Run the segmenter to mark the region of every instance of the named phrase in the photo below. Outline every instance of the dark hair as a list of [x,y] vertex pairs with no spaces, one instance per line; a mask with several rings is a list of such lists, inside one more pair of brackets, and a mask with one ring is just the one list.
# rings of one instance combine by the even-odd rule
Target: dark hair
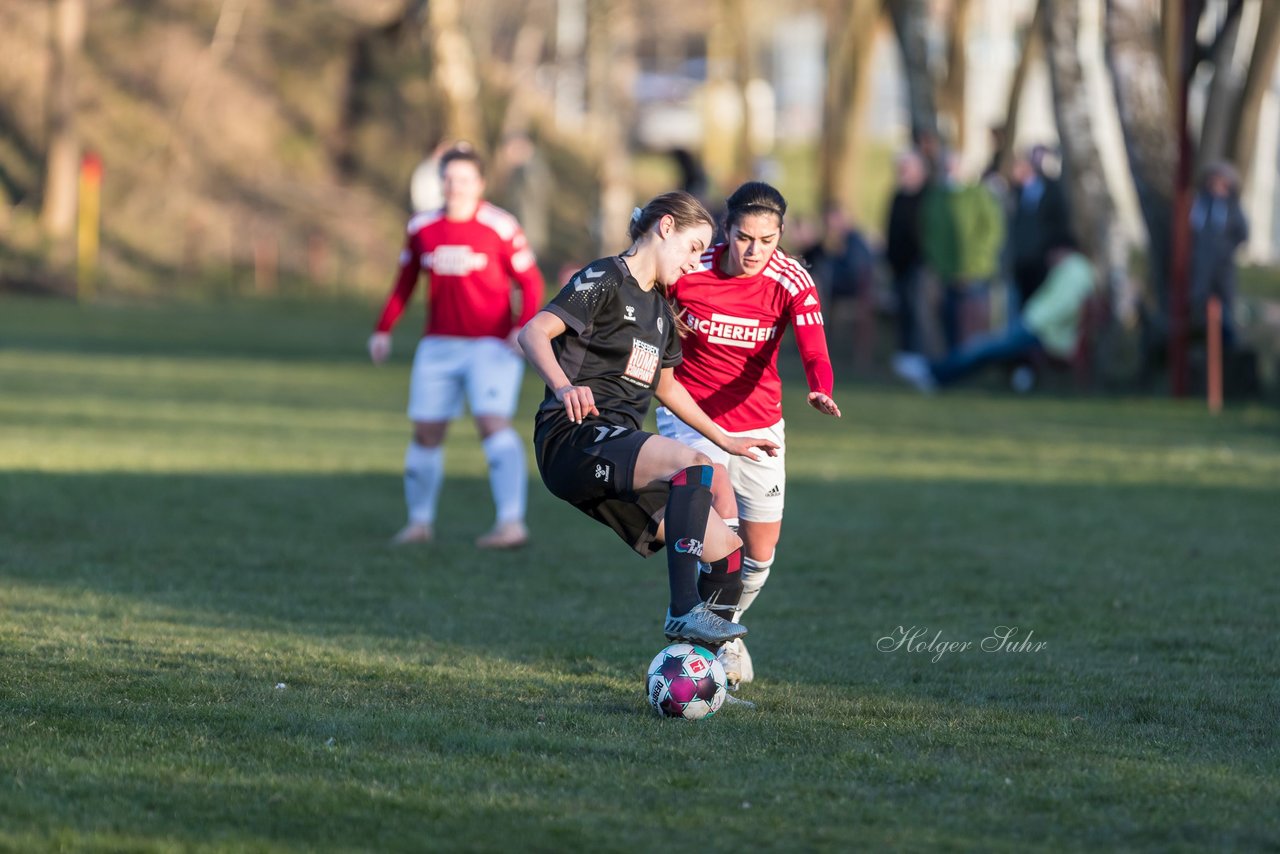
[[783,223],[787,207],[786,200],[778,190],[765,182],[753,181],[742,184],[726,201],[725,228],[726,233],[746,216],[771,214],[777,216],[779,224]]
[[468,143],[458,143],[443,154],[440,159],[439,166],[441,175],[449,165],[456,161],[472,163],[481,177],[485,177],[485,169],[484,160],[474,148]]
[[714,228],[714,220],[701,203],[691,194],[681,191],[672,191],[655,197],[643,208],[634,208],[629,227],[629,236],[631,240],[636,241],[654,226],[663,216],[672,215],[677,230],[682,230],[704,222]]

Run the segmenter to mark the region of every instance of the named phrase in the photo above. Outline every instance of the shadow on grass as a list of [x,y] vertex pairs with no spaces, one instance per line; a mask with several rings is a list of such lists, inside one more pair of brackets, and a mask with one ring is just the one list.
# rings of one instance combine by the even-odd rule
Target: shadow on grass
[[[1136,655],[1142,667],[1216,678],[1280,675],[1272,629],[1280,582],[1273,565],[1280,543],[1273,516],[1280,489],[991,483],[943,481],[827,483],[793,480],[777,568],[751,620],[763,674],[781,670],[789,681],[846,684],[877,678],[910,687],[963,669],[997,667],[1008,675],[1025,675],[1052,659],[1052,669],[1123,685]],[[390,644],[405,653],[432,643],[478,649],[514,660],[624,674],[662,643],[657,629],[667,602],[663,559],[639,560],[612,533],[531,486],[531,547],[513,552],[479,552],[471,542],[492,523],[487,481],[451,477],[445,487],[436,543],[394,549],[387,540],[403,520],[399,479],[382,475],[256,476],[0,473],[0,568],[9,581],[111,596],[164,609],[176,620]],[[874,643],[901,627],[923,627],[957,640],[981,641],[1000,625],[1017,626],[1049,644],[1046,654],[996,659],[967,652],[935,666],[931,655],[881,654]],[[1034,692],[1052,703],[1051,685]],[[954,691],[954,681],[944,677],[939,690]]]
[[[760,681],[745,691],[764,705],[759,717],[728,712],[711,727],[674,730],[643,713],[639,671],[658,647],[666,581],[661,560],[635,559],[612,534],[532,487],[533,545],[521,552],[482,554],[470,542],[489,525],[488,483],[472,477],[447,482],[438,543],[406,550],[386,546],[402,515],[398,479],[384,475],[220,476],[7,472],[0,476],[0,584],[7,588],[10,661],[18,674],[4,708],[38,734],[0,762],[23,789],[10,808],[9,827],[33,832],[55,814],[62,826],[120,841],[139,825],[147,838],[249,844],[265,838],[309,844],[404,846],[427,821],[431,839],[462,845],[491,826],[534,828],[535,839],[608,843],[679,792],[731,785],[770,822],[808,814],[795,839],[822,846],[861,826],[866,840],[1036,839],[1048,817],[1066,809],[1098,844],[1256,844],[1271,839],[1270,820],[1249,820],[1274,792],[1275,601],[1275,490],[885,480],[831,483],[793,479],[778,568],[749,622]],[[980,640],[998,625],[1018,625],[1050,644],[1042,653],[1010,654],[882,651],[876,641],[913,625],[959,640]],[[1172,788],[1189,785],[1205,816],[1160,829],[1142,824]],[[905,822],[897,800],[941,812],[933,822]],[[1060,764],[1069,759],[1083,770],[1064,779]]]

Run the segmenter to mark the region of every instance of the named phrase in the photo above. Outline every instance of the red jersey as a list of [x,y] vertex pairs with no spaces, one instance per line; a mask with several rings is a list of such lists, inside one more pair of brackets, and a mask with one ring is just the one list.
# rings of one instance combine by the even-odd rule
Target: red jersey
[[683,320],[693,331],[681,340],[684,358],[674,373],[702,409],[722,428],[729,431],[755,430],[775,424],[782,416],[781,383],[776,364],[780,339],[788,323],[792,322],[810,390],[830,395],[833,379],[818,296],[812,279],[802,265],[778,249],[760,273],[749,277],[731,277],[721,272],[718,265],[727,247],[719,243],[703,254],[700,269],[679,279],[671,292]]
[[[376,326],[377,332],[389,332],[409,302],[422,270],[430,274],[425,335],[502,338],[531,319],[541,306],[544,282],[519,224],[510,213],[483,201],[472,219],[452,222],[440,210],[419,214],[408,222],[406,245],[400,256],[399,274]],[[523,297],[519,319],[512,316],[511,279],[518,281]]]

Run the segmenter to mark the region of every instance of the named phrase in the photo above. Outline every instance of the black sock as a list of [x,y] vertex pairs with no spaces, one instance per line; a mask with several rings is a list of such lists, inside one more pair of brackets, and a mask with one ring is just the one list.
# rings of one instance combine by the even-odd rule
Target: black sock
[[711,482],[713,470],[711,466],[690,466],[673,476],[664,519],[670,590],[670,611],[673,616],[681,616],[687,613],[701,601],[698,591],[699,566],[707,524],[712,505]]
[[710,609],[719,616],[732,622],[743,591],[743,576],[741,571],[742,555],[742,546],[724,558],[709,564],[704,563],[698,582],[698,593],[703,601],[714,602]]

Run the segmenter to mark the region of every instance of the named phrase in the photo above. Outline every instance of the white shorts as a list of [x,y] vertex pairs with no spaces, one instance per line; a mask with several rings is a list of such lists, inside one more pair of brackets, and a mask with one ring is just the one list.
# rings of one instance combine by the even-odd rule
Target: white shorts
[[414,422],[436,422],[453,420],[462,414],[464,397],[474,416],[498,416],[510,419],[515,414],[525,363],[503,340],[491,337],[473,338],[431,335],[423,338],[418,344],[411,372],[408,415]]
[[744,521],[761,522],[774,522],[783,519],[785,492],[785,422],[781,419],[769,427],[740,432],[724,431],[729,436],[763,438],[773,441],[779,448],[776,457],[765,455],[755,458],[730,455],[677,417],[667,407],[658,407],[655,414],[660,435],[677,440],[705,454],[715,462],[726,466],[737,499],[739,518]]

